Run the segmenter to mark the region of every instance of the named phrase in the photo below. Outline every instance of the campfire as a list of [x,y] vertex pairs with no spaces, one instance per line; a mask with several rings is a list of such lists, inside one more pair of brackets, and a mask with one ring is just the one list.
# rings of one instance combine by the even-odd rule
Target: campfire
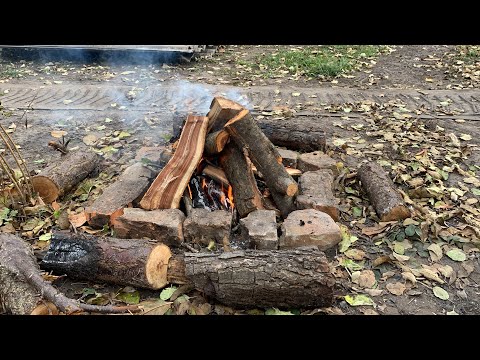
[[[75,278],[93,280],[157,290],[171,284],[188,285],[225,304],[238,307],[272,306],[279,307],[312,307],[327,306],[332,303],[334,279],[324,252],[341,242],[339,202],[334,193],[334,182],[339,173],[336,162],[325,153],[325,134],[317,131],[297,131],[279,122],[260,123],[241,105],[225,98],[215,97],[206,116],[188,115],[180,128],[179,135],[170,148],[161,147],[144,149],[138,160],[148,153],[156,167],[152,168],[139,161],[130,166],[86,209],[83,215],[90,227],[101,229],[110,226],[115,237],[100,237],[77,232],[54,232],[48,251],[42,261],[42,268]],[[66,193],[90,172],[97,162],[94,153],[71,152],[65,155],[61,166],[54,164],[33,179],[35,188],[49,203]],[[376,167],[362,166],[358,172],[379,216],[386,221],[408,217],[409,212],[387,175]],[[290,149],[280,148],[291,143]]]

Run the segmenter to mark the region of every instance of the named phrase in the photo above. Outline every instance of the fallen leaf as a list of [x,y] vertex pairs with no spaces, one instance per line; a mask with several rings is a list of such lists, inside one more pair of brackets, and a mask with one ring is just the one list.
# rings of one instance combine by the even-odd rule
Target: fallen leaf
[[472,140],[472,136],[467,134],[461,134],[461,136],[459,137],[461,140],[468,141]]
[[444,265],[446,266],[442,266],[438,267],[438,269],[442,275],[446,278],[450,278],[450,277],[453,273],[453,268],[449,265]]
[[161,293],[160,294],[160,299],[165,301],[170,299],[170,298],[177,289],[177,287],[175,286],[170,286],[170,287],[163,289]]
[[433,288],[433,292],[436,297],[441,299],[444,300],[448,300],[449,298],[449,293],[440,287],[436,286],[434,287]]
[[302,94],[298,92],[297,92],[290,94],[294,97],[298,97]]
[[446,315],[460,315],[457,313],[453,310],[448,312],[447,311]]
[[398,296],[403,295],[403,294],[406,289],[405,285],[399,282],[395,282],[397,283],[388,283],[386,286],[387,290],[391,293]]
[[371,227],[367,227],[362,229],[362,234],[369,236],[375,235],[380,233],[386,230],[387,227],[392,224],[397,223],[396,221],[391,221],[389,222],[380,222],[377,226]]
[[119,139],[124,139],[122,138],[130,137],[131,135],[131,134],[125,131],[121,131],[119,135],[118,136]]
[[171,308],[172,302],[166,302],[162,300],[147,300],[139,303],[138,305],[143,311],[142,315],[163,315]]
[[55,131],[51,131],[51,136],[57,138],[61,138],[69,133],[65,132],[67,131],[59,130],[53,130]]
[[61,207],[60,206],[55,200],[51,205],[54,211],[56,211],[60,210]]
[[94,145],[95,144],[97,140],[97,136],[93,135],[94,134],[90,134],[83,137],[83,141],[85,145],[90,146]]
[[66,105],[71,103],[73,101],[71,100],[63,100],[63,103]]
[[432,280],[440,283],[442,284],[446,283],[440,278],[439,278],[437,274],[431,270],[429,269],[423,268],[418,270],[421,275],[430,280]]
[[402,255],[395,252],[393,252],[392,255],[395,259],[401,262],[404,262],[409,260],[411,258],[408,256]]
[[291,312],[287,311],[282,311],[276,308],[270,308],[265,311],[265,315],[295,315]]
[[466,256],[464,252],[462,250],[458,249],[453,249],[449,251],[446,254],[448,257],[455,261],[462,262],[466,260]]
[[373,267],[376,267],[386,262],[390,262],[391,260],[392,259],[388,256],[381,256],[377,258],[372,262]]
[[81,226],[86,223],[87,219],[85,211],[82,211],[82,212],[78,214],[76,213],[70,213],[68,216],[69,222],[76,228],[80,227]]
[[409,281],[413,284],[416,284],[417,281],[413,273],[409,272],[402,272],[402,274],[401,274],[404,279]]
[[40,235],[38,240],[41,241],[47,241],[51,239],[52,235],[52,234],[50,231],[49,233],[43,234],[41,236]]
[[384,291],[380,289],[369,289],[367,288],[363,290],[369,295],[373,297],[382,295]]
[[116,295],[116,299],[120,300],[128,304],[138,304],[140,301],[140,295],[138,291],[133,288],[129,286],[128,286],[124,288],[123,288],[120,293]]
[[364,259],[366,254],[365,253],[364,251],[356,249],[349,249],[343,254],[349,258],[355,260],[360,261]]
[[344,298],[347,303],[352,306],[363,306],[361,305],[373,306],[374,304],[373,300],[368,297],[369,296],[363,295],[358,295],[352,296],[347,294]]
[[443,253],[441,247],[437,244],[430,244],[432,245],[428,246],[427,250],[429,250],[431,259],[433,262],[437,262],[438,261],[443,257]]
[[364,288],[371,288],[375,286],[376,282],[375,275],[373,271],[371,270],[364,270],[360,272],[360,273],[356,283],[361,287]]

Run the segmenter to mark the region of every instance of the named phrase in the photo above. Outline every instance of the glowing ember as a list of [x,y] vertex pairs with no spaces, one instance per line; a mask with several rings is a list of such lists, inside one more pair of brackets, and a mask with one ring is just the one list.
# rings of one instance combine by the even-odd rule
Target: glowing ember
[[233,190],[232,185],[231,187],[229,184],[227,193],[229,204],[230,204],[230,208],[233,209],[234,207]]

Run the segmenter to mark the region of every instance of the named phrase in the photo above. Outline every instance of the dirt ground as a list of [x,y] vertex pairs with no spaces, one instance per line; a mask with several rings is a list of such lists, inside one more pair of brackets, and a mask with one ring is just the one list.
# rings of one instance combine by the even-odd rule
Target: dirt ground
[[[97,178],[85,200],[75,198],[64,201],[70,210],[79,212],[99,195],[103,187],[114,179],[132,160],[140,147],[169,144],[174,118],[190,111],[206,113],[213,94],[224,94],[251,107],[257,116],[296,117],[300,119],[314,119],[324,124],[331,156],[343,164],[344,169],[353,174],[362,160],[380,160],[395,177],[395,184],[407,193],[415,205],[428,211],[405,224],[388,224],[381,228],[368,200],[355,179],[339,179],[336,195],[341,198],[342,222],[358,240],[352,239],[348,249],[332,248],[328,253],[337,282],[335,303],[328,309],[294,309],[293,313],[322,314],[480,314],[480,265],[478,251],[478,226],[480,193],[470,189],[480,189],[480,136],[478,125],[480,106],[480,62],[469,63],[460,56],[463,48],[455,46],[395,46],[352,73],[334,78],[310,78],[290,74],[266,79],[255,66],[246,66],[261,55],[292,48],[288,46],[223,46],[216,54],[187,63],[166,64],[136,57],[122,62],[86,54],[70,62],[44,54],[35,60],[27,60],[15,53],[2,52],[0,66],[0,100],[9,116],[3,118],[2,124],[10,129],[31,170],[38,171],[60,155],[47,146],[52,130],[66,130],[71,147],[91,146],[105,158],[101,169],[106,176]],[[69,296],[102,303],[117,303],[116,295],[121,287],[70,281],[61,277],[54,283]],[[236,310],[211,302],[207,305],[199,292],[189,292],[190,307],[174,305],[168,313],[179,313],[244,314],[263,314],[263,310]],[[408,226],[419,227],[425,222],[436,231],[436,238],[431,234],[424,239],[406,234]],[[371,303],[352,306],[351,296],[367,295]],[[458,248],[466,259],[454,261],[447,254]],[[361,286],[357,276],[368,277],[374,275],[372,286]],[[158,298],[159,292],[140,292],[142,301]],[[441,299],[433,293],[436,286],[448,292],[448,299]],[[364,94],[364,100],[350,101],[349,94],[354,91]],[[337,91],[341,97],[320,98],[321,92]],[[408,186],[413,179],[424,179],[421,187]],[[294,110],[288,116],[277,109],[279,105]],[[376,226],[379,231],[371,236],[364,233]],[[93,144],[84,140],[87,135],[94,136]],[[129,135],[118,140],[121,131]],[[410,95],[408,102],[402,94]]]

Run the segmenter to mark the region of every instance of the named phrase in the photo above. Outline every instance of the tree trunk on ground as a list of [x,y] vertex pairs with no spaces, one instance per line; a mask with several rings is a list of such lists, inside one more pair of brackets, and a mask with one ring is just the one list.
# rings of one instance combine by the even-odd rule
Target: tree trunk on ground
[[55,232],[52,237],[50,246],[41,264],[43,269],[52,270],[58,274],[65,274],[73,278],[112,283],[157,290],[167,285],[167,265],[172,253],[168,246],[140,239],[120,239],[106,237],[102,238],[79,233]]
[[189,115],[186,122],[179,140],[178,146],[173,156],[169,162],[159,174],[150,187],[141,201],[140,206],[147,210],[158,209],[179,208],[181,198],[194,171],[201,159],[203,154],[208,123],[208,118],[206,117]]
[[103,193],[96,199],[92,205],[86,208],[86,214],[89,225],[96,228],[102,228],[105,224],[114,225],[115,219],[123,214],[124,208],[132,204],[144,194],[150,185],[151,181],[156,173],[146,167],[141,163],[135,163],[127,168],[116,180],[116,181],[103,190]]
[[72,299],[67,298],[42,277],[35,257],[29,245],[22,239],[12,234],[0,233],[0,307],[13,314],[25,315],[32,314],[45,314],[58,312],[57,308],[64,313],[71,313],[84,311],[107,312],[117,312],[135,311],[139,309],[135,306],[118,307],[108,306],[99,306],[82,304]]
[[358,178],[360,179],[363,188],[366,192],[375,210],[381,221],[392,221],[401,220],[410,217],[410,212],[403,200],[402,196],[397,191],[391,179],[381,166],[374,162],[370,162],[361,166],[358,170]]
[[260,209],[265,209],[265,205],[263,201],[263,197],[258,189],[253,172],[246,160],[244,155],[234,143],[229,143],[220,156],[220,162],[231,185],[233,190],[233,194],[236,208],[241,218],[245,217],[252,211]]
[[57,161],[51,164],[42,170],[41,174],[33,177],[32,181],[34,188],[46,203],[51,203],[71,190],[79,183],[87,177],[99,164],[100,158],[97,154],[91,151],[84,150],[70,151],[65,155],[61,156]]
[[333,298],[333,288],[335,281],[331,274],[328,262],[323,252],[313,248],[282,251],[265,251],[255,250],[237,251],[220,254],[192,253],[185,254],[186,276],[192,280],[196,289],[202,291],[207,295],[229,306],[244,308],[259,307],[282,307],[289,308],[294,307],[309,308],[322,307],[331,305]]

